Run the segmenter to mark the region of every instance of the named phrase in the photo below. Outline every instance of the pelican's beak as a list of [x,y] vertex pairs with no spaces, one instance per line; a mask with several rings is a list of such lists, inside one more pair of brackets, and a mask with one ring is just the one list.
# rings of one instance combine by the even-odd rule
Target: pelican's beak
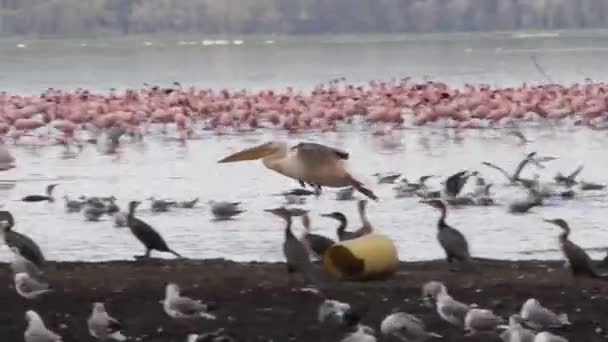
[[246,149],[228,156],[220,160],[218,163],[224,163],[260,159],[275,153],[276,149],[268,144],[263,144],[252,148]]

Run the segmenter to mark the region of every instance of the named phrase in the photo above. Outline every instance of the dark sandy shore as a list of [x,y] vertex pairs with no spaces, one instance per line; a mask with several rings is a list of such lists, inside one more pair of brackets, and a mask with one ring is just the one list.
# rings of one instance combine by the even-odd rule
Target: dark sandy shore
[[[184,341],[188,332],[203,332],[223,327],[240,341],[339,341],[341,335],[316,323],[317,307],[321,299],[313,293],[297,290],[305,284],[295,280],[295,290],[287,285],[284,265],[279,263],[237,263],[223,260],[179,261],[150,260],[144,262],[72,263],[49,263],[47,273],[56,292],[34,301],[27,301],[18,296],[13,287],[12,277],[7,265],[0,265],[0,301],[0,342],[23,341],[24,310],[33,309],[40,313],[48,327],[60,333],[66,341],[92,341],[85,326],[93,301],[104,301],[110,314],[122,320],[126,327],[126,334],[134,341]],[[492,336],[463,337],[463,332],[442,322],[433,309],[422,306],[419,301],[421,284],[430,280],[440,280],[446,283],[452,295],[459,300],[492,309],[504,316],[514,313],[527,298],[534,297],[555,311],[568,313],[573,324],[571,328],[558,332],[576,342],[606,341],[604,335],[608,328],[608,282],[600,280],[574,280],[562,267],[562,262],[522,262],[486,261],[474,272],[450,272],[443,261],[401,263],[399,273],[391,280],[363,282],[329,282],[325,291],[328,296],[351,303],[364,314],[364,323],[378,328],[380,320],[395,307],[420,316],[431,330],[444,335],[444,341],[496,341]],[[165,315],[159,302],[164,297],[164,285],[170,281],[178,283],[187,296],[217,303],[217,321],[203,321],[190,326],[175,322]]]

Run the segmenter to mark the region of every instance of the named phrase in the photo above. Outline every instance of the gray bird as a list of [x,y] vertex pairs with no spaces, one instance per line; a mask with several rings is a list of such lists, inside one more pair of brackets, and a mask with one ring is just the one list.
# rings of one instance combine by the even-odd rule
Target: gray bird
[[319,305],[318,314],[318,322],[326,324],[332,324],[341,326],[346,325],[345,318],[348,312],[352,310],[350,305],[347,303],[340,302],[336,300],[326,299]]
[[151,201],[151,211],[156,212],[165,212],[169,211],[170,207],[176,205],[176,201],[171,201],[160,199],[156,199],[153,197],[151,197],[147,199]]
[[510,184],[514,184],[520,179],[520,175],[528,163],[533,162],[537,152],[532,152],[527,155],[517,166],[515,170],[512,175],[511,175],[503,169],[491,163],[487,162],[482,162],[482,164],[489,167],[499,171],[507,178]]
[[553,328],[558,328],[570,325],[567,314],[561,314],[559,315],[546,308],[537,300],[533,298],[529,298],[523,305],[521,309],[520,316],[526,323],[530,327],[538,331]]
[[163,303],[164,312],[174,319],[192,319],[203,318],[213,320],[217,318],[213,315],[208,313],[209,306],[198,300],[194,300],[188,297],[181,296],[179,286],[173,283],[171,283],[166,285],[165,297]]
[[378,183],[379,184],[392,184],[402,175],[398,173],[376,173],[372,175],[377,177]]
[[396,312],[389,315],[381,322],[380,331],[387,336],[393,337],[403,342],[423,342],[430,338],[442,338],[441,335],[431,332],[427,332],[423,321],[419,318],[413,315],[403,312]]
[[561,184],[567,187],[571,187],[578,183],[576,180],[576,178],[582,171],[584,167],[583,165],[580,165],[572,172],[569,175],[565,176],[560,172],[558,172],[554,178],[555,182],[559,184]]
[[307,212],[300,209],[288,209],[284,207],[272,209],[266,209],[265,211],[278,216],[285,220],[286,224],[285,229],[285,238],[283,244],[283,253],[286,259],[287,271],[291,279],[291,275],[296,272],[300,272],[311,282],[316,282],[316,278],[313,266],[310,260],[308,251],[302,241],[298,240],[293,233],[291,229],[293,216],[300,216]]
[[85,203],[85,201],[79,200],[71,200],[67,195],[63,196],[65,203],[66,211],[70,213],[79,212],[81,210]]
[[288,205],[301,205],[306,203],[306,199],[305,197],[288,194],[284,194],[285,202]]
[[40,281],[36,279],[31,277],[26,273],[17,273],[14,277],[14,281],[16,292],[21,296],[27,299],[34,299],[41,295],[45,294],[52,291],[49,287],[48,283]]
[[95,206],[88,204],[84,206],[83,214],[84,216],[86,221],[89,221],[94,222],[99,221],[102,215],[106,214],[106,208],[99,208]]
[[491,332],[495,330],[498,326],[504,323],[504,319],[494,314],[491,310],[475,308],[471,308],[467,313],[465,317],[465,330],[470,331],[471,334],[474,334],[482,332]]
[[119,212],[114,213],[113,218],[115,228],[116,227],[127,227],[128,221],[128,213],[127,213],[123,211],[119,211]]
[[449,226],[445,221],[447,213],[447,209],[442,200],[423,200],[422,202],[440,210],[441,214],[437,224],[438,229],[437,238],[446,255],[446,259],[451,266],[453,261],[464,262],[469,262],[471,258],[467,240],[461,232]]
[[100,302],[97,302],[93,304],[92,312],[87,321],[88,330],[91,336],[101,341],[106,341],[110,340],[119,341],[124,341],[128,339],[121,333],[122,327],[121,323],[117,320],[109,315],[106,310],[104,304]]
[[346,201],[353,200],[354,198],[354,194],[355,188],[353,187],[347,187],[341,189],[337,191],[336,196],[336,200],[341,201]]
[[445,321],[455,326],[460,327],[465,327],[465,318],[468,312],[471,308],[470,306],[455,300],[449,295],[445,286],[441,286],[441,291],[437,294],[436,303],[437,311],[440,317]]
[[377,338],[374,335],[373,329],[363,325],[358,325],[355,329],[355,331],[348,334],[340,341],[342,342],[377,342]]
[[221,202],[209,201],[208,203],[211,209],[211,213],[212,213],[216,220],[228,220],[244,212],[240,207],[241,202]]
[[25,318],[28,325],[24,333],[24,338],[25,342],[62,342],[62,338],[58,335],[52,331],[47,328],[42,320],[38,314],[32,310],[28,310],[25,314]]
[[531,330],[527,329],[523,327],[524,320],[520,315],[516,314],[510,316],[509,321],[509,325],[507,329],[500,336],[503,342],[533,342],[535,337],[535,333]]
[[198,203],[199,199],[198,197],[194,199],[189,201],[181,201],[177,203],[177,205],[179,208],[188,209],[192,209]]

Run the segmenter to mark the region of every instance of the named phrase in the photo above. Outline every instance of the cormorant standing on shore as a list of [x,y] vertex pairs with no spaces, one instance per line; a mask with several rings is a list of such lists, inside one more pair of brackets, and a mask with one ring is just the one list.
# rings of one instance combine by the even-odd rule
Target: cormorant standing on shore
[[12,229],[15,223],[13,215],[8,211],[0,211],[0,225],[2,226],[0,230],[0,235],[2,235],[5,242],[9,247],[17,247],[22,256],[41,268],[45,260],[40,248],[32,239],[25,235],[14,231]]
[[442,248],[444,249],[448,263],[452,264],[453,260],[457,260],[460,262],[469,262],[471,258],[467,241],[463,234],[459,231],[451,227],[444,222],[447,214],[447,209],[444,203],[440,200],[423,200],[421,202],[441,210],[441,215],[436,226],[438,227],[437,238]]
[[146,247],[146,253],[141,257],[148,258],[152,250],[171,253],[180,258],[182,257],[180,254],[170,249],[161,235],[149,225],[143,221],[135,217],[134,214],[136,207],[142,202],[134,201],[129,202],[129,210],[127,220],[127,224],[133,235]]
[[543,221],[551,223],[560,227],[563,231],[559,236],[560,248],[567,260],[570,269],[574,277],[585,276],[595,278],[608,279],[608,277],[597,272],[590,257],[580,246],[569,240],[570,228],[565,220],[559,218],[557,219],[546,219]]

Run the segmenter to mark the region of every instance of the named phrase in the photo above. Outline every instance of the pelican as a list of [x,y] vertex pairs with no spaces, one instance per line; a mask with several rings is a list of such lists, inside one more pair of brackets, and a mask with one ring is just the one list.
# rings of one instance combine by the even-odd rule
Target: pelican
[[286,143],[276,142],[268,142],[261,145],[238,152],[220,160],[219,163],[223,163],[261,159],[265,167],[302,183],[312,184],[318,189],[323,186],[344,188],[351,185],[359,192],[372,199],[377,200],[377,196],[349,173],[346,169],[344,163],[350,156],[347,152],[334,148],[314,143],[300,143],[290,148]]

